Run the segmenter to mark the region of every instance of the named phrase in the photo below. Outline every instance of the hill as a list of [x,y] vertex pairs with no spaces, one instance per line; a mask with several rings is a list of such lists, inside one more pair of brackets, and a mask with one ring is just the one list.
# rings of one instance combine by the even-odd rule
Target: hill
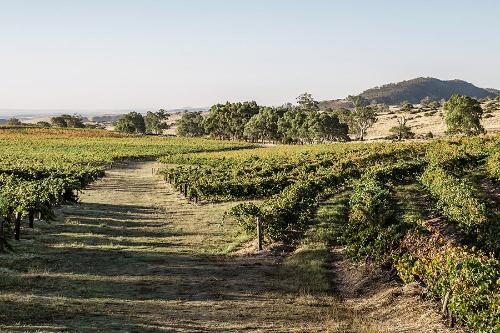
[[[371,102],[384,103],[390,105],[397,105],[405,101],[415,104],[419,103],[424,97],[429,97],[433,100],[449,99],[454,94],[459,94],[477,98],[495,97],[500,96],[500,90],[489,88],[480,88],[468,82],[461,80],[441,80],[434,78],[418,78],[396,83],[392,83],[366,90],[359,95]],[[320,102],[322,107],[329,107],[334,109],[341,107],[350,107],[353,105],[345,99],[337,99]]]
[[385,103],[391,105],[399,104],[404,101],[412,103],[419,103],[424,97],[429,97],[433,100],[449,99],[454,94],[460,94],[478,98],[495,97],[499,95],[499,91],[494,89],[488,89],[480,88],[468,82],[460,80],[441,80],[434,78],[417,78],[411,80],[388,84],[383,86],[369,89],[360,94],[363,97],[370,101],[375,100],[379,103]]

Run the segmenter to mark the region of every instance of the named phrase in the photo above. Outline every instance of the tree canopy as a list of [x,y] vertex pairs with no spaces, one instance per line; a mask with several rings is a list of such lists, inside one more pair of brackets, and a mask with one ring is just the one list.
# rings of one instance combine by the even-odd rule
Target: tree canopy
[[[206,118],[196,117],[197,124],[203,122],[204,132],[213,137],[223,139],[242,139],[254,141],[263,141],[293,143],[307,143],[329,141],[341,141],[348,140],[348,125],[341,123],[337,114],[331,110],[320,110],[319,104],[308,92],[298,96],[296,105],[288,104],[278,107],[266,107],[260,106],[253,102],[217,104],[211,108]],[[185,126],[180,130],[185,133]]]
[[144,134],[146,131],[146,127],[145,123],[144,118],[140,113],[135,112],[131,112],[124,115],[116,121],[115,126],[115,130],[118,131],[128,133]]
[[203,122],[203,117],[200,112],[184,112],[181,117],[176,123],[177,127],[176,129],[179,136],[188,137],[194,137],[203,136],[205,133]]
[[372,105],[367,106],[366,100],[359,96],[348,96],[354,106],[354,110],[342,109],[338,110],[338,114],[340,118],[344,123],[348,125],[350,132],[356,134],[359,140],[363,141],[369,127],[371,127],[377,120],[377,107]]
[[145,132],[151,134],[161,134],[164,129],[168,129],[169,125],[166,122],[170,116],[164,109],[160,109],[159,111],[155,112],[148,111],[144,117],[145,127]]
[[444,109],[446,112],[445,117],[445,121],[447,128],[447,132],[451,134],[457,134],[474,135],[486,132],[480,122],[483,114],[483,110],[480,103],[477,100],[467,96],[457,95],[453,95],[444,105]]
[[84,128],[85,126],[83,122],[83,118],[79,115],[75,114],[76,115],[72,115],[62,114],[64,115],[53,117],[51,118],[51,122],[53,126],[57,127],[68,128]]
[[21,126],[22,124],[22,122],[18,119],[13,117],[13,118],[8,119],[7,123],[5,123],[9,126]]

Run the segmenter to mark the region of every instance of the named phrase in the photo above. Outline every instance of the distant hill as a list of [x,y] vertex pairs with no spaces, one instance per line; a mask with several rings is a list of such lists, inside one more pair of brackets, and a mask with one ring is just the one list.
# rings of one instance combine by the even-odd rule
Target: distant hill
[[[429,97],[433,100],[449,99],[454,94],[459,94],[477,98],[495,97],[500,96],[500,90],[488,88],[480,88],[470,83],[460,80],[441,80],[434,78],[418,78],[414,79],[385,85],[369,89],[359,95],[371,102],[384,103],[390,105],[395,105],[405,101],[415,104],[419,103],[424,97]],[[345,107],[348,102],[344,99],[320,102],[322,106],[334,108]]]
[[428,96],[433,100],[449,99],[454,94],[459,94],[477,98],[495,97],[499,95],[499,91],[494,89],[484,89],[462,80],[441,80],[434,78],[417,78],[411,80],[388,84],[380,87],[369,89],[359,95],[370,101],[375,100],[379,103],[385,103],[390,105],[399,104],[404,101],[412,103],[418,103],[424,98]]

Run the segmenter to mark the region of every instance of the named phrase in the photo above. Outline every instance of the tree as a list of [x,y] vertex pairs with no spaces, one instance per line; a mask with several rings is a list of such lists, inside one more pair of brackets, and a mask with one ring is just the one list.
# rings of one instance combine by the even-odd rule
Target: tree
[[57,117],[53,117],[51,118],[51,122],[52,126],[57,127],[63,127],[63,128],[67,127],[67,125],[66,121],[63,116],[59,116]]
[[409,139],[414,138],[415,134],[415,133],[411,131],[411,127],[407,126],[405,121],[404,123],[398,122],[398,125],[390,128],[389,132],[394,134],[396,137],[398,141],[400,141],[404,139]]
[[262,108],[259,114],[263,123],[263,135],[265,139],[273,142],[281,140],[281,136],[278,130],[278,121],[283,115],[285,111],[282,107],[276,108],[266,107]]
[[244,139],[244,129],[246,124],[250,119],[253,116],[259,113],[260,107],[253,100],[252,102],[234,103],[227,102],[226,104],[219,104],[212,106],[207,117],[204,122],[205,126],[205,131],[212,136],[221,139]]
[[296,98],[299,110],[308,111],[314,112],[319,111],[319,102],[318,102],[313,99],[311,94],[307,93],[303,93]]
[[36,123],[38,124],[37,125],[38,127],[49,128],[51,127],[51,124],[48,122],[44,121],[40,121]]
[[284,113],[283,117],[279,119],[278,124],[278,130],[282,137],[284,143],[294,143],[299,142],[303,143],[305,138],[307,137],[307,128],[306,124],[307,118],[307,113],[297,108],[290,108]]
[[474,135],[486,132],[480,122],[483,114],[483,110],[480,103],[477,100],[467,96],[457,95],[453,95],[448,101],[444,103],[444,110],[446,111],[445,118],[445,122],[447,126],[447,132],[451,134],[457,134]]
[[404,139],[408,139],[413,138],[415,134],[411,130],[411,129],[407,124],[408,119],[407,118],[409,113],[411,113],[414,108],[413,104],[404,102],[401,106],[397,112],[398,114],[397,119],[398,125],[391,128],[389,131],[395,135],[398,141],[400,141]]
[[356,107],[356,105],[362,107],[368,106],[370,104],[368,100],[365,98],[359,95],[357,96],[350,95],[346,98],[353,104],[353,107]]
[[168,129],[169,125],[166,122],[170,116],[165,110],[161,109],[157,112],[148,111],[144,118],[146,133],[158,134],[162,133],[162,129]]
[[350,101],[354,104],[354,110],[342,109],[337,111],[339,118],[343,123],[347,124],[351,133],[355,133],[359,140],[363,141],[366,134],[368,128],[372,126],[377,120],[377,108],[373,106],[366,106],[366,104],[361,97],[357,96],[349,96]]
[[21,126],[22,124],[22,122],[18,119],[13,117],[8,120],[6,124],[9,126]]
[[145,122],[143,116],[139,113],[135,112],[131,112],[124,115],[116,121],[115,126],[115,130],[120,132],[131,133],[144,134],[146,130]]
[[68,128],[84,128],[85,126],[83,122],[83,118],[79,115],[76,114],[72,115],[62,114],[64,115],[53,117],[51,118],[51,122],[53,126],[57,127]]
[[260,140],[264,141],[265,124],[262,116],[259,112],[259,114],[253,116],[246,124],[244,128],[244,136],[248,139],[253,142]]
[[399,107],[400,112],[405,113],[412,113],[412,112],[414,109],[415,108],[414,105],[406,101],[405,101],[400,104],[400,109]]
[[205,133],[203,123],[203,117],[200,112],[184,112],[181,117],[176,123],[177,127],[176,129],[179,136],[188,137],[196,137],[203,136]]
[[311,124],[310,130],[313,134],[313,136],[316,140],[320,142],[327,141],[349,141],[348,132],[348,125],[341,123],[337,114],[331,110],[326,110],[314,116],[315,120],[313,124]]

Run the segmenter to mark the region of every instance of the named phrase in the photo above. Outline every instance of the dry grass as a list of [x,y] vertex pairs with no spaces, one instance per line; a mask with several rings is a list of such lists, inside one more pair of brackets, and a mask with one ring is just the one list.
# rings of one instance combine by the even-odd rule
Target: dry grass
[[[432,114],[427,111],[409,115],[407,124],[417,136],[422,136],[432,131],[434,137],[441,137],[445,136],[446,127],[443,116],[443,110],[439,110]],[[369,140],[385,138],[390,135],[389,129],[397,125],[396,115],[392,112],[397,111],[397,107],[392,107],[391,112],[380,114],[377,121],[368,131],[367,139]],[[481,122],[487,132],[500,132],[500,110],[494,110],[488,118],[483,118]]]

